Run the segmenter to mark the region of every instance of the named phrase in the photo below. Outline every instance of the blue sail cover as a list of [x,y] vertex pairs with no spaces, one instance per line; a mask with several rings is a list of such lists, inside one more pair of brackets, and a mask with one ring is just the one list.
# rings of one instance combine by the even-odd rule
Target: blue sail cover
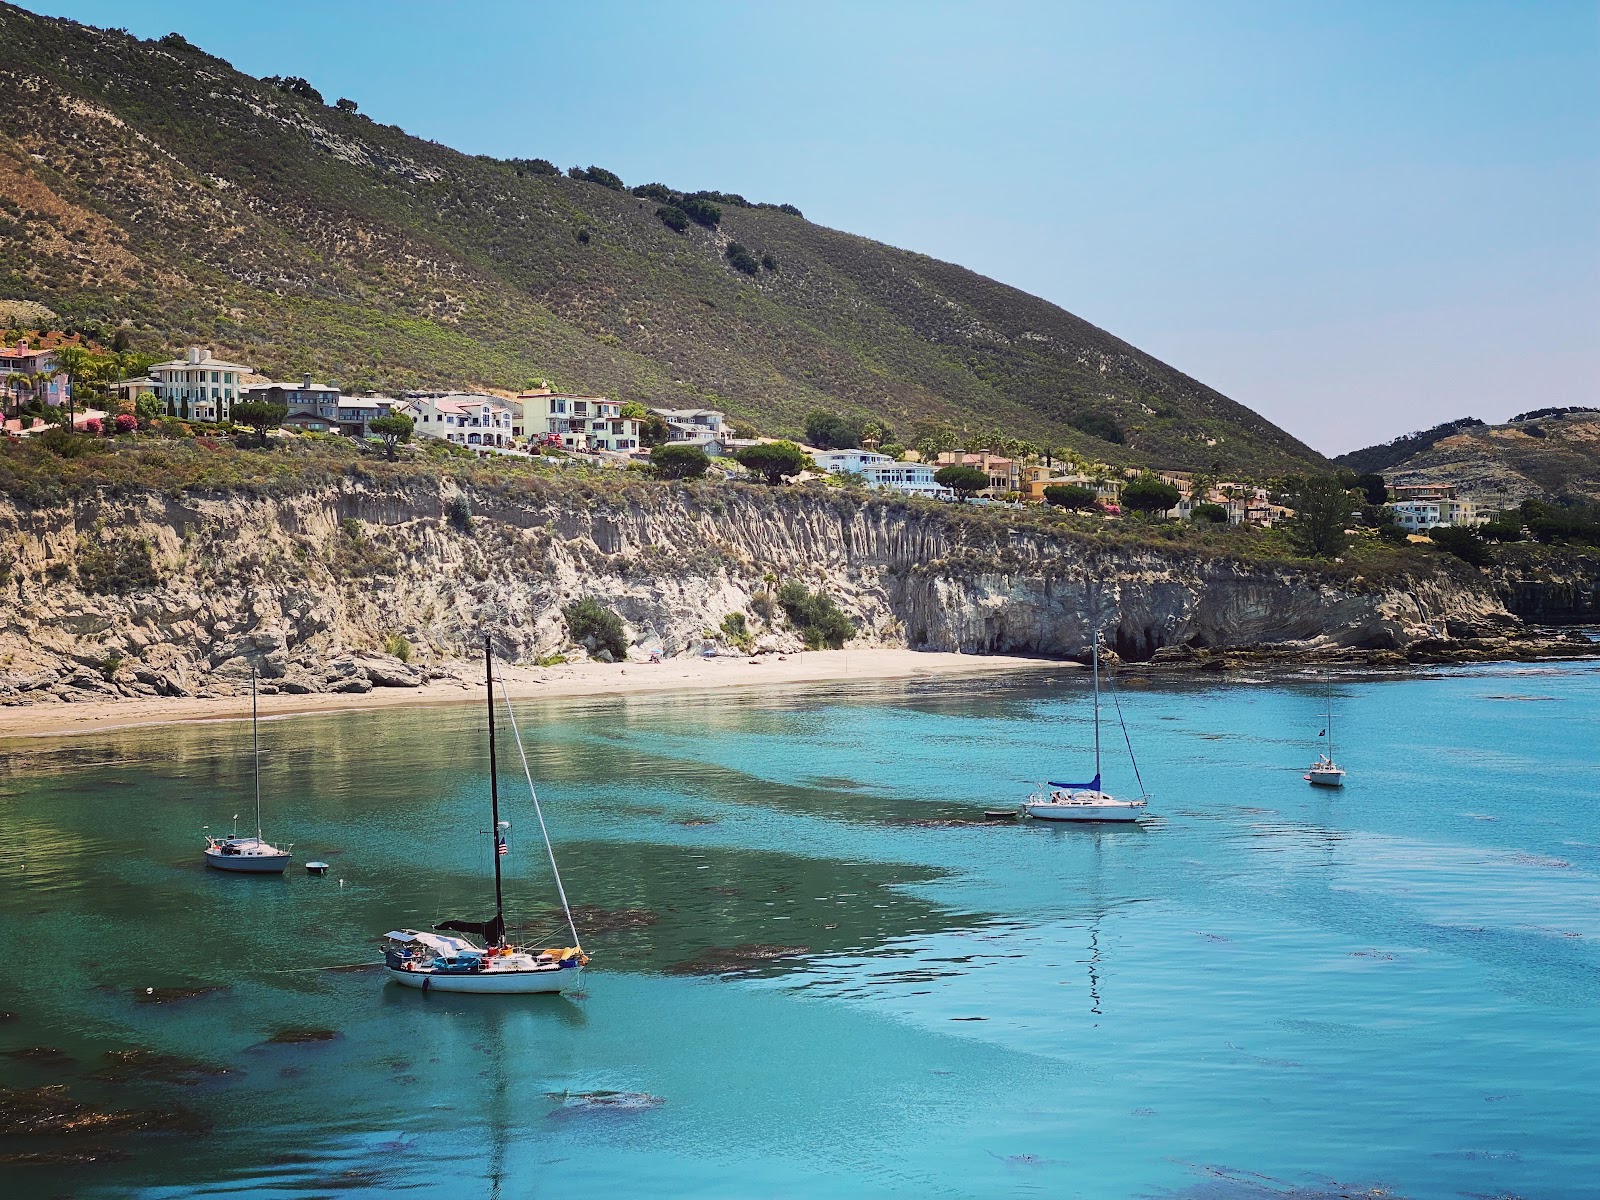
[[1066,783],[1054,781],[1049,781],[1049,786],[1072,791],[1101,791],[1101,775],[1098,773],[1089,783]]

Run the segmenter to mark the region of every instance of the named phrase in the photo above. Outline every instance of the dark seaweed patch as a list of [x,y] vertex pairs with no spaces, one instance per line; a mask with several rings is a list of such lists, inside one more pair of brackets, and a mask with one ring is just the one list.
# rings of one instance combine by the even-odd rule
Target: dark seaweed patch
[[743,944],[738,946],[705,948],[693,957],[668,967],[667,972],[671,974],[694,975],[715,975],[736,973],[754,970],[770,961],[808,954],[811,948],[805,946],[788,946],[757,944]]

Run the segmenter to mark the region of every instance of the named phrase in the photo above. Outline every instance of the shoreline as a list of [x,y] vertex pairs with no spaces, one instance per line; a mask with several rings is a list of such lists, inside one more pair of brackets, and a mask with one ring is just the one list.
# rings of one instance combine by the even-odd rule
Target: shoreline
[[[1031,668],[1080,668],[1076,663],[1040,658],[874,648],[867,649],[814,651],[778,656],[672,659],[658,664],[589,662],[545,668],[501,663],[496,666],[513,700],[560,699],[766,689],[814,683],[856,681],[868,683],[931,679]],[[94,734],[161,724],[247,720],[252,709],[249,693],[215,698],[171,697],[32,704],[0,708],[0,740]],[[278,693],[259,697],[260,714],[264,718],[482,702],[481,664],[453,663],[463,678],[436,680],[417,687],[380,687],[364,693]]]

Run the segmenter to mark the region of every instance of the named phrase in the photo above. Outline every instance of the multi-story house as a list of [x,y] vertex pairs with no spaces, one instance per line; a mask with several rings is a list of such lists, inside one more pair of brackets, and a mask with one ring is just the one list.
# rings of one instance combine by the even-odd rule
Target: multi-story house
[[61,406],[67,403],[69,380],[58,368],[53,349],[37,347],[27,340],[21,340],[14,346],[0,346],[0,405],[7,407],[36,398],[50,405]]
[[726,442],[731,435],[723,412],[707,409],[677,409],[655,408],[651,410],[667,424],[669,443],[699,444],[703,445],[709,442]]
[[512,444],[513,409],[509,403],[496,397],[479,394],[437,393],[410,393],[395,408],[412,416],[417,436],[437,439],[468,447],[492,447],[509,448]]
[[265,383],[250,385],[241,389],[240,399],[285,405],[289,410],[284,422],[286,427],[318,432],[338,432],[340,388],[335,385],[314,384],[307,373],[299,383]]
[[562,448],[580,452],[627,453],[639,449],[641,442],[641,424],[638,419],[622,416],[622,403],[605,397],[561,393],[541,389],[519,394],[516,401],[519,412],[516,437],[558,440]]
[[897,461],[889,456],[865,449],[813,452],[811,457],[819,468],[829,472],[859,475],[871,487],[933,497],[951,496],[950,490],[939,486],[934,479],[935,467],[929,464]]
[[365,397],[342,397],[337,404],[337,429],[346,436],[359,440],[369,436],[371,422],[389,414],[395,407],[397,402],[393,398],[385,396],[369,396]]
[[228,421],[233,404],[239,400],[242,380],[254,372],[251,367],[214,358],[209,348],[189,347],[185,358],[157,364],[151,367],[149,373],[154,385],[152,391],[162,402],[169,416],[202,421]]
[[1023,492],[1022,464],[1016,460],[984,451],[979,453],[964,453],[956,451],[944,451],[938,455],[938,465],[952,465],[957,464],[971,466],[983,471],[989,476],[990,484],[979,494],[994,497]]

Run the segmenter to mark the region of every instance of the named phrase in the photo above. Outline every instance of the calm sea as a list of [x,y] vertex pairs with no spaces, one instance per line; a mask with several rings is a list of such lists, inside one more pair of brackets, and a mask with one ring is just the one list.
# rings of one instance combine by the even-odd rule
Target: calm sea
[[[473,706],[273,720],[262,725],[267,834],[333,866],[327,877],[228,877],[200,866],[201,829],[248,819],[250,727],[232,722],[0,746],[0,926],[6,933],[0,1085],[58,1086],[93,1106],[172,1113],[205,1132],[0,1139],[0,1153],[95,1156],[92,1165],[0,1165],[5,1195],[417,1195],[1258,1197],[1368,1194],[1420,1197],[1594,1197],[1600,1182],[1600,668],[1487,666],[1334,681],[1335,750],[1352,775],[1343,792],[1314,791],[1300,778],[1324,719],[1325,691],[1314,677],[1126,680],[1120,700],[1154,817],[1137,829],[970,824],[983,807],[1019,802],[1037,778],[1084,776],[1091,736],[1086,680],[1061,669],[934,683],[518,707],[572,901],[585,906],[593,964],[581,998],[455,998],[398,989],[367,968],[386,929],[490,914],[483,715]],[[512,921],[554,934],[554,895],[510,738],[501,745]],[[1114,708],[1105,732],[1107,787],[1137,793]],[[314,1031],[321,1041],[273,1043],[283,1030]]]

